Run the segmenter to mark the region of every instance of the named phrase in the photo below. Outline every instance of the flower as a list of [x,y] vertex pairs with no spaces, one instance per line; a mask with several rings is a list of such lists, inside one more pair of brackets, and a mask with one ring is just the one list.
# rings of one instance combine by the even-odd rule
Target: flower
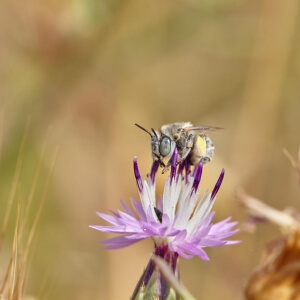
[[[223,169],[211,194],[207,190],[199,201],[201,175],[203,166],[199,164],[194,169],[192,174],[187,160],[177,165],[178,152],[176,148],[172,156],[170,176],[167,178],[162,197],[156,200],[155,191],[155,178],[159,165],[158,161],[153,162],[152,168],[147,180],[142,180],[136,157],[133,162],[134,171],[140,198],[140,202],[133,199],[132,203],[135,213],[122,201],[123,211],[112,212],[112,215],[96,213],[103,219],[112,225],[110,226],[89,226],[95,229],[104,232],[119,234],[119,236],[102,241],[106,249],[117,249],[125,247],[147,238],[152,238],[155,246],[154,257],[161,257],[170,271],[164,273],[153,259],[150,260],[133,293],[131,299],[180,299],[195,299],[189,296],[182,296],[187,294],[182,285],[176,288],[172,282],[171,277],[179,279],[178,256],[188,259],[197,256],[206,261],[210,260],[203,248],[234,244],[240,242],[236,240],[227,240],[227,238],[237,233],[240,229],[233,229],[238,222],[232,222],[230,217],[220,222],[212,224],[212,220],[215,214],[211,210],[224,177],[224,169]],[[182,175],[185,170],[185,176]]]
[[[119,234],[119,236],[102,241],[106,249],[117,249],[125,247],[147,238],[152,238],[155,245],[155,254],[164,258],[173,265],[174,273],[178,255],[187,259],[197,256],[206,261],[210,260],[203,248],[211,247],[215,247],[240,243],[236,240],[226,240],[240,230],[232,228],[236,226],[237,222],[231,222],[231,217],[214,224],[211,223],[216,212],[211,212],[212,207],[215,203],[217,194],[224,177],[224,168],[222,171],[212,192],[205,192],[200,201],[198,201],[200,190],[200,184],[203,166],[200,164],[194,167],[193,173],[191,173],[190,167],[186,160],[178,166],[176,165],[178,154],[175,148],[172,160],[170,175],[167,179],[164,188],[163,196],[157,200],[155,194],[155,176],[159,166],[158,162],[154,161],[152,167],[151,172],[147,180],[142,180],[138,166],[136,157],[133,162],[135,176],[140,197],[140,202],[133,199],[132,203],[135,213],[121,200],[124,211],[119,210],[111,215],[98,212],[99,217],[111,224],[111,226],[90,226],[90,227],[103,232]],[[185,178],[182,174],[185,169]]]

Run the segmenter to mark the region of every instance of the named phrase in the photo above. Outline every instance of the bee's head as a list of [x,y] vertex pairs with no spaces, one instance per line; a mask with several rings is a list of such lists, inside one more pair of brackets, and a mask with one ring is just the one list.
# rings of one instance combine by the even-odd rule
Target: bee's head
[[165,165],[163,161],[163,159],[167,157],[171,157],[176,145],[174,141],[168,136],[156,131],[152,128],[151,127],[151,132],[147,130],[141,126],[137,124],[134,124],[138,127],[149,134],[151,138],[151,147],[153,160],[159,160],[161,166],[165,167]]

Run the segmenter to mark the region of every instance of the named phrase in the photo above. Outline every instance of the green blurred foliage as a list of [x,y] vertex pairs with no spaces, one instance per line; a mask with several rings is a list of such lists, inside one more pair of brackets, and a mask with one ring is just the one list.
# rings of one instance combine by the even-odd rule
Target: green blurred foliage
[[[100,223],[94,212],[120,208],[119,200],[137,196],[132,170],[132,158],[137,154],[143,174],[148,173],[151,161],[148,137],[132,124],[138,123],[147,128],[156,128],[168,122],[189,121],[196,125],[208,125],[224,127],[224,131],[212,134],[216,149],[214,161],[205,168],[203,186],[212,187],[222,167],[226,167],[226,176],[216,206],[218,220],[232,214],[238,221],[243,221],[246,213],[235,203],[234,190],[241,185],[251,194],[280,209],[289,206],[298,207],[299,189],[293,170],[280,150],[285,146],[295,156],[299,144],[300,108],[298,79],[300,75],[299,34],[299,8],[296,0],[254,1],[239,0],[125,1],[19,1],[13,0],[0,2],[0,94],[1,128],[0,194],[3,207],[0,213],[2,218],[11,188],[20,146],[26,123],[30,119],[29,135],[22,153],[24,158],[4,249],[2,250],[4,265],[10,251],[18,200],[25,207],[32,185],[43,143],[48,142],[30,215],[29,230],[41,199],[53,156],[58,146],[58,155],[35,239],[32,247],[25,294],[41,299],[128,299],[152,251],[152,243],[148,241],[124,250],[106,252],[96,242],[108,236],[90,230],[87,225]],[[185,285],[197,299],[239,299],[248,275],[255,265],[265,242],[278,233],[267,225],[253,235],[240,233],[243,244],[229,248],[208,250],[212,262],[205,263],[197,259],[181,263],[181,277]],[[158,192],[162,190],[165,177],[160,175]]]

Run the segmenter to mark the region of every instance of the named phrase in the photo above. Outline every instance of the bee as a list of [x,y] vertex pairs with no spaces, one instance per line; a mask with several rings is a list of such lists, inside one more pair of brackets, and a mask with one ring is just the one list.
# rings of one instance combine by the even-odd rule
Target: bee
[[[181,163],[184,159],[188,159],[190,165],[198,165],[199,163],[206,164],[212,160],[214,153],[214,146],[212,140],[208,137],[207,132],[217,130],[223,128],[208,126],[194,126],[189,122],[184,122],[180,123],[176,123],[164,125],[158,131],[151,128],[151,132],[136,123],[136,126],[149,134],[151,138],[150,145],[151,143],[152,156],[153,160],[158,161],[163,169],[162,173],[165,173],[169,168],[171,164],[171,158],[176,146],[178,153],[177,164]],[[168,160],[166,164],[164,162],[167,158]]]

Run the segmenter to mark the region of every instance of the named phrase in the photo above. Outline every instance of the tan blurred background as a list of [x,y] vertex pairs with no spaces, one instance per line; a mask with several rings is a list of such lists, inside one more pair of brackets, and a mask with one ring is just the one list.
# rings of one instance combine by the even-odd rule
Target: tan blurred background
[[[128,299],[149,258],[153,246],[150,240],[118,251],[105,251],[97,242],[109,236],[88,228],[92,224],[105,224],[96,216],[95,211],[107,212],[121,208],[120,198],[129,203],[130,197],[137,197],[132,167],[132,156],[138,156],[141,171],[144,175],[149,171],[151,160],[148,136],[133,125],[138,123],[147,128],[158,128],[167,122],[190,121],[195,125],[223,126],[225,130],[211,134],[216,147],[214,160],[205,169],[202,186],[211,189],[222,168],[226,168],[226,176],[216,204],[216,221],[231,215],[241,222],[247,217],[236,201],[234,195],[236,187],[243,187],[249,193],[280,209],[289,206],[299,207],[299,188],[292,168],[281,152],[284,146],[295,156],[299,145],[300,111],[300,92],[299,85],[300,67],[299,2],[295,0],[235,0],[127,1],[117,0],[107,1],[85,0],[54,1],[13,0],[0,2],[0,78],[1,148],[0,174],[1,218],[10,192],[22,137],[28,120],[30,122],[16,194],[1,260],[1,277],[6,266],[11,249],[17,202],[26,203],[32,186],[43,143],[48,142],[32,207],[32,221],[41,198],[53,155],[58,147],[58,154],[36,235],[32,245],[25,294],[41,299]],[[238,235],[243,241],[241,245],[207,250],[212,262],[207,263],[195,258],[189,261],[181,261],[181,277],[184,284],[197,299],[242,299],[242,291],[249,274],[257,262],[265,243],[279,234],[278,230],[270,225],[265,225],[252,235],[243,232]],[[159,175],[159,193],[166,176]]]

